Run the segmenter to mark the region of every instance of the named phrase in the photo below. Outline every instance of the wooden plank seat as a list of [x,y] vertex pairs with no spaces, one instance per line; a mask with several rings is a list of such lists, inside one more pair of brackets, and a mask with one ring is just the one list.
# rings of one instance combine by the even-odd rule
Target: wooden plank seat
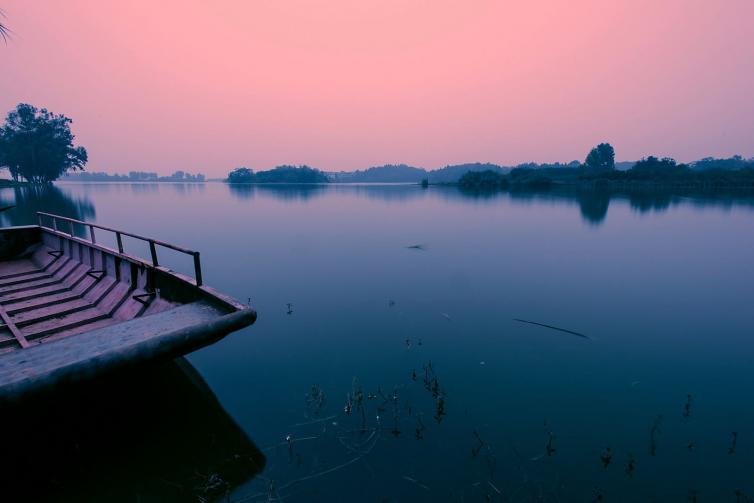
[[92,329],[104,327],[141,316],[149,309],[150,314],[175,307],[175,304],[160,298],[156,293],[147,291],[123,281],[65,254],[57,254],[49,246],[40,246],[28,258],[0,263],[0,308],[9,321],[0,325],[0,353],[18,349],[24,345],[19,338],[31,345],[85,332]]

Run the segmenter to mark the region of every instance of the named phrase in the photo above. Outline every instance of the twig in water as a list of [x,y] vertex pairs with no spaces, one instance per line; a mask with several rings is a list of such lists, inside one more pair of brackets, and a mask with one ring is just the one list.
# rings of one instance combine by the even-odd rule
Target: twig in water
[[318,415],[321,410],[324,406],[326,402],[326,395],[318,385],[312,385],[310,393],[306,394],[307,402],[307,407],[314,407],[313,415]]
[[417,440],[419,440],[423,438],[423,432],[426,428],[422,421],[421,417],[421,413],[420,415],[417,415],[417,425],[415,431],[415,436]]
[[600,459],[602,463],[604,468],[607,468],[610,463],[612,459],[612,451],[610,447],[607,447],[604,452],[600,455]]
[[553,432],[548,430],[548,436],[549,434],[548,442],[546,446],[547,457],[551,457],[553,455],[556,450],[553,445],[554,440],[554,436]]
[[434,417],[438,424],[441,423],[443,416],[446,415],[444,397],[440,395],[437,400],[436,409],[436,413]]
[[650,431],[650,454],[655,457],[656,451],[657,446],[656,441],[656,435],[661,432],[660,428],[660,424],[662,420],[662,415],[658,415],[655,419],[653,423],[652,427]]
[[731,455],[735,454],[737,441],[737,432],[732,432],[732,441],[727,454]]
[[691,406],[692,396],[693,395],[689,394],[687,396],[687,400],[683,414],[683,418],[687,418],[691,417]]
[[632,454],[630,453],[629,452],[628,459],[628,463],[625,472],[627,476],[631,477],[635,469],[635,460]]
[[472,456],[471,454],[472,459],[476,458],[476,457],[484,446],[486,445],[484,441],[481,438],[476,430],[475,429],[472,433],[476,440],[478,444],[477,445],[472,447]]
[[514,321],[535,325],[570,334],[583,338],[590,340],[592,338],[584,334],[566,329],[532,321],[515,318],[514,317]]
[[350,393],[347,393],[346,398],[346,403],[343,409],[343,410],[346,415],[350,415],[352,411],[353,403]]
[[415,479],[407,476],[402,476],[403,479],[415,484],[420,487],[428,491],[431,489],[426,485],[421,483]]

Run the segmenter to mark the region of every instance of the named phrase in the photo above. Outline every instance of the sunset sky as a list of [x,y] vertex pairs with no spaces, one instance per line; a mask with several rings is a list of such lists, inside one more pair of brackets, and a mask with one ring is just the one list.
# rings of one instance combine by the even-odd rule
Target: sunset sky
[[618,160],[632,160],[652,154],[689,161],[706,156],[754,155],[754,49],[752,0],[496,1],[399,0],[77,1],[0,0],[12,38],[0,47],[0,110],[3,114],[22,101],[71,116],[78,142],[89,150],[89,170],[116,172],[147,170],[167,173],[179,169],[221,177],[238,165],[264,170],[278,164],[306,164],[332,172],[400,162],[432,169],[448,164],[477,161],[504,164],[582,160],[591,146],[604,140],[614,144]]

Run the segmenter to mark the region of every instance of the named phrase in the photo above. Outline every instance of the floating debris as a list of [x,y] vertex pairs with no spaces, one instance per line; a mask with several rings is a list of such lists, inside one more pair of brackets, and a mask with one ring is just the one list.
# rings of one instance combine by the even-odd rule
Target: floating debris
[[690,492],[688,499],[689,502],[693,503],[697,503],[697,492],[695,489],[691,489]]
[[604,501],[604,497],[600,490],[595,489],[595,496],[591,503],[597,503],[602,502]]
[[735,454],[737,441],[737,432],[732,432],[732,441],[730,446],[728,450],[728,454],[731,455]]
[[409,349],[410,349],[411,345],[411,341],[410,338],[407,337],[405,341],[406,348]]
[[591,337],[581,333],[566,329],[557,327],[550,325],[522,319],[514,318],[514,321],[535,325],[570,334],[583,338],[590,340],[592,340]]
[[695,447],[693,442],[691,441],[689,442],[688,442],[687,446],[686,446],[689,451],[693,451]]
[[687,398],[687,402],[686,402],[683,414],[683,418],[687,418],[691,417],[691,407],[692,395],[688,393]]
[[656,453],[656,448],[657,446],[656,442],[656,438],[657,434],[661,432],[660,426],[662,419],[662,415],[658,415],[655,419],[651,428],[650,433],[650,454],[655,457]]
[[607,468],[610,463],[612,459],[612,451],[610,447],[607,447],[600,456],[600,459],[602,463],[604,468]]
[[422,244],[416,244],[412,245],[406,246],[407,249],[411,249],[415,250],[426,251],[426,246]]
[[393,300],[391,298],[388,302],[388,307],[394,307],[396,304],[397,303]]
[[445,312],[439,314],[444,318],[449,321],[453,321],[452,320],[451,316],[447,313],[443,313]]
[[411,379],[414,381],[416,381],[417,377],[416,370],[414,369],[412,370]]
[[630,453],[628,455],[628,461],[627,466],[625,470],[626,475],[630,477],[632,477],[633,473],[635,469],[635,460],[634,456]]
[[293,314],[293,309],[292,311],[293,304],[291,303],[287,303],[287,314],[289,315]]
[[635,381],[632,381],[630,384],[631,387],[635,387],[639,384],[640,384],[641,381],[637,381],[639,380]]

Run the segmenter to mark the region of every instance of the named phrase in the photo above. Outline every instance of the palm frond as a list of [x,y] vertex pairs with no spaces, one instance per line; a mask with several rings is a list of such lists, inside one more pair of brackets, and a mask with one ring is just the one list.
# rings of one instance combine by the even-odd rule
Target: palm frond
[[[10,38],[11,32],[9,28],[4,24],[0,21],[0,38],[7,44],[8,39]],[[1,9],[0,11],[0,18],[4,18],[6,17],[3,11]]]

